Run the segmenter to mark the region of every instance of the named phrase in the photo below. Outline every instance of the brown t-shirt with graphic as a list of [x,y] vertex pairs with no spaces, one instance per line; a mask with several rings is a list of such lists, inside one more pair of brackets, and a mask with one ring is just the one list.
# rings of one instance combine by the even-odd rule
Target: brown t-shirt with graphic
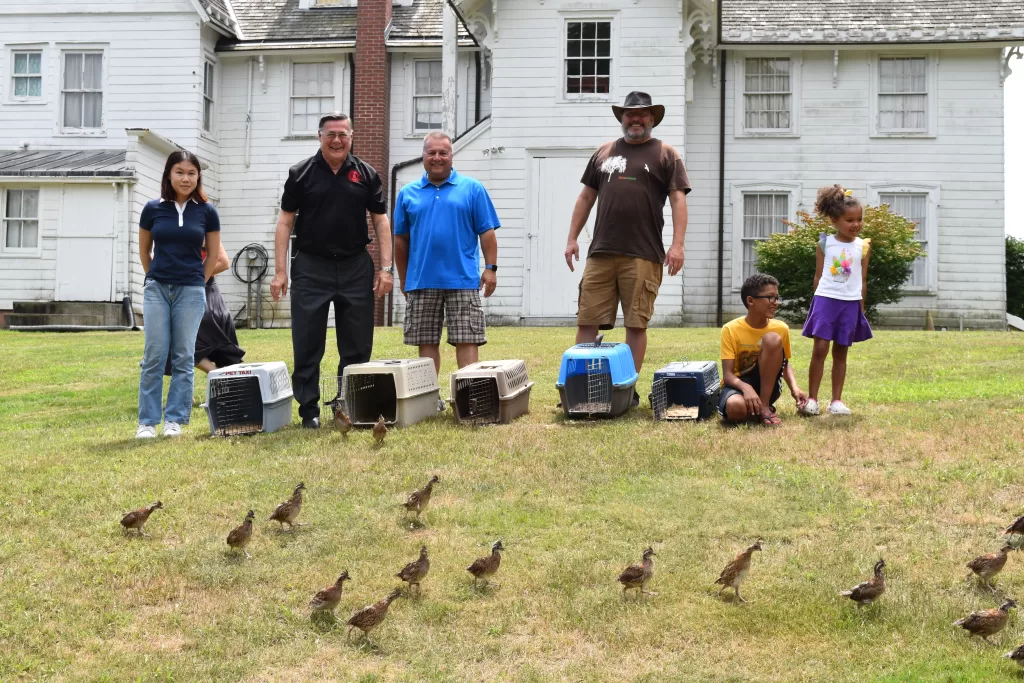
[[633,256],[660,263],[664,263],[665,255],[662,236],[664,225],[664,206],[670,190],[681,190],[688,194],[691,188],[682,159],[673,147],[653,138],[642,144],[631,144],[620,138],[599,147],[590,160],[580,182],[598,192],[597,218],[592,241],[588,254],[617,254]]

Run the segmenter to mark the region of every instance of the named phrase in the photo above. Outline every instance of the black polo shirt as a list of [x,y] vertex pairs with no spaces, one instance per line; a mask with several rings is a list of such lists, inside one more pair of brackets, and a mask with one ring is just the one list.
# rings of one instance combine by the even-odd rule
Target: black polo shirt
[[319,150],[315,155],[291,167],[285,184],[281,207],[285,212],[297,212],[295,229],[296,249],[305,253],[339,259],[350,257],[365,249],[370,242],[366,221],[366,213],[387,214],[382,184],[375,169],[350,153],[338,173],[334,173]]

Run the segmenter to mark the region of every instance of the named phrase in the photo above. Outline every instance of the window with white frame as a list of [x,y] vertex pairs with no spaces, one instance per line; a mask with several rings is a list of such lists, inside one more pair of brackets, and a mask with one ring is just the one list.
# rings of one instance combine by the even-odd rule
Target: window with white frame
[[62,124],[64,129],[97,129],[102,127],[103,77],[103,53],[99,51],[64,51],[63,56],[63,71],[61,88],[62,106]]
[[314,63],[293,63],[292,68],[292,81],[290,109],[291,129],[292,134],[315,133],[321,117],[335,110],[335,64],[331,62],[318,62]]
[[564,23],[566,28],[565,57],[565,96],[569,98],[595,94],[606,95],[610,93],[611,86],[612,52],[612,20],[589,19],[587,20],[568,20]]
[[438,60],[416,60],[414,64],[413,117],[413,132],[417,133],[440,129],[442,125],[442,62]]
[[925,254],[914,261],[912,272],[906,283],[906,287],[921,288],[929,288],[928,237],[931,227],[928,223],[928,193],[909,192],[887,193],[882,191],[879,195],[879,203],[888,205],[891,212],[899,215],[915,223],[917,227],[915,239],[920,245]]
[[203,113],[202,126],[204,131],[209,132],[213,131],[214,101],[214,65],[207,60],[204,64],[203,93]]
[[774,233],[786,232],[787,228],[784,222],[790,219],[789,206],[790,197],[788,193],[744,192],[742,196],[742,234],[741,239],[742,261],[742,280],[760,271],[756,269],[757,254],[754,247],[760,242],[766,240]]
[[792,125],[792,96],[791,59],[786,57],[745,58],[744,69],[744,129],[749,130],[789,130]]
[[39,245],[39,189],[7,189],[3,194],[3,215],[2,219],[3,245],[3,251],[36,250]]
[[929,131],[928,61],[927,57],[881,57],[877,59],[878,78],[877,101],[877,132],[925,132]]
[[16,50],[11,53],[12,74],[11,93],[13,99],[20,100],[42,99],[42,51],[36,50],[26,51]]

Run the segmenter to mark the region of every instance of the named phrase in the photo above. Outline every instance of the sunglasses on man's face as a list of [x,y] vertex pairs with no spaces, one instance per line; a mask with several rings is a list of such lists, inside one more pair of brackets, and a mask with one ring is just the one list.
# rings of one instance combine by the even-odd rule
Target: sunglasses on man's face
[[751,298],[758,299],[765,299],[771,304],[775,304],[779,303],[783,299],[779,296],[775,295],[751,295]]
[[322,131],[321,133],[322,137],[329,140],[340,139],[344,139],[350,137],[351,133],[346,131],[334,132],[330,132]]

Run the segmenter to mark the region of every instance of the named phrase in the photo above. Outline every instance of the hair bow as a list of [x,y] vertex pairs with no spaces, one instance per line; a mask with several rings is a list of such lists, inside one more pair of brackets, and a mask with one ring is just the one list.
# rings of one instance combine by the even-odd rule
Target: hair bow
[[844,196],[849,197],[850,197],[853,195],[853,191],[848,189],[844,191]]

